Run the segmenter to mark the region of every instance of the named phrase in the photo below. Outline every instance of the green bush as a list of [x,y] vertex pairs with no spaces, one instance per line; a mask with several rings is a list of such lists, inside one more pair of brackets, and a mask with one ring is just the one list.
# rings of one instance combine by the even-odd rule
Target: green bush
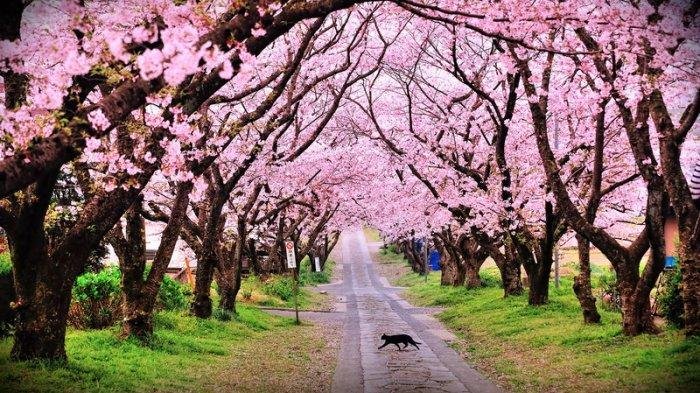
[[[78,328],[104,328],[112,325],[121,318],[122,313],[121,288],[120,284],[121,274],[118,267],[108,267],[96,272],[87,272],[77,277],[72,294],[73,300],[69,314],[69,323]],[[159,291],[156,304],[159,309],[170,310],[181,310],[187,307],[191,293],[189,287],[176,281],[165,275]]]
[[221,308],[217,308],[213,310],[212,315],[216,320],[227,322],[225,321],[230,321],[235,318],[235,313],[230,311],[225,310]]
[[0,337],[3,337],[12,334],[14,318],[14,312],[10,307],[10,302],[15,299],[14,289],[13,285],[12,266],[9,252],[0,254]]
[[483,287],[502,287],[501,279],[498,271],[490,270],[480,270],[479,274]]
[[103,328],[113,325],[121,316],[120,296],[121,292],[120,285],[121,274],[117,267],[109,267],[97,272],[89,272],[78,276],[72,292],[73,300],[69,314],[69,323],[79,328]]
[[9,252],[5,252],[0,254],[0,276],[11,275],[12,273],[12,267],[11,258]]
[[683,300],[680,286],[682,278],[680,269],[676,267],[673,270],[664,272],[663,274],[669,275],[665,285],[661,288],[657,300],[659,303],[659,309],[666,319],[668,323],[678,328],[683,328],[684,324],[683,304]]
[[380,248],[380,253],[384,255],[389,254],[400,254],[400,250],[399,250],[397,245],[393,243],[389,243],[391,244],[386,244]]
[[619,311],[621,306],[621,298],[617,286],[617,279],[614,270],[611,268],[599,275],[596,281],[596,286],[599,290],[599,294],[603,308],[604,308],[610,311]]
[[294,293],[294,285],[293,278],[287,277],[274,276],[266,282],[264,283],[262,288],[264,293],[268,295],[278,297],[284,301],[288,301],[293,297]]
[[161,308],[168,310],[181,310],[186,308],[189,302],[189,298],[191,294],[191,290],[188,286],[177,281],[167,276],[165,276],[158,294],[158,302]]
[[329,283],[331,279],[331,275],[333,264],[330,259],[326,262],[324,270],[319,272],[315,272],[311,271],[311,264],[309,259],[306,258],[302,260],[300,268],[299,282],[301,286],[305,286]]
[[76,282],[73,288],[73,299],[78,302],[85,302],[93,300],[102,300],[114,296],[118,296],[120,292],[120,280],[121,276],[119,268],[113,267],[108,267],[96,273],[88,272],[77,277]]

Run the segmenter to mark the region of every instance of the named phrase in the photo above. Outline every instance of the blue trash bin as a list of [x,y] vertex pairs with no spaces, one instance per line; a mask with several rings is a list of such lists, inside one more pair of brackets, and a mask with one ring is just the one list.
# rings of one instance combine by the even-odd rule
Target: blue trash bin
[[677,257],[673,256],[666,256],[665,259],[665,264],[664,269],[674,269],[677,265],[678,260]]
[[438,271],[441,270],[440,265],[440,253],[436,250],[431,250],[429,254],[429,261],[430,269],[434,271]]

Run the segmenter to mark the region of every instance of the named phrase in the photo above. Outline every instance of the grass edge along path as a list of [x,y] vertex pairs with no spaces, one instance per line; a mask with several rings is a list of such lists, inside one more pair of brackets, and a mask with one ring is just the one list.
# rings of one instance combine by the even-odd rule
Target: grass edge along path
[[[476,289],[440,286],[440,272],[431,273],[426,284],[423,277],[411,272],[395,281],[396,285],[409,287],[403,294],[413,305],[446,307],[437,317],[460,338],[452,345],[471,363],[507,389],[518,392],[542,391],[635,392],[685,392],[696,391],[700,385],[700,339],[686,340],[680,331],[669,327],[659,335],[643,335],[636,337],[626,337],[621,334],[620,313],[599,308],[603,322],[599,325],[583,325],[579,305],[573,293],[571,278],[563,278],[560,289],[550,288],[550,303],[540,307],[528,306],[526,295],[504,299],[496,269],[482,269],[482,277],[488,286]],[[405,263],[399,255],[384,255],[382,263]]]
[[[69,330],[66,343],[69,360],[67,364],[27,362],[10,362],[9,355],[12,343],[11,337],[0,340],[0,391],[85,392],[198,391],[218,391],[219,386],[231,386],[236,384],[236,372],[257,375],[256,365],[247,363],[249,369],[237,368],[229,371],[232,358],[255,347],[270,345],[276,346],[278,336],[296,337],[294,345],[305,351],[317,351],[326,344],[319,340],[315,341],[308,325],[294,326],[292,319],[274,316],[249,306],[239,306],[239,315],[232,320],[225,322],[214,319],[202,320],[175,312],[162,312],[157,314],[154,340],[150,346],[144,347],[131,340],[120,340],[118,327],[100,330]],[[258,388],[253,386],[251,390],[270,389],[262,379]],[[307,369],[308,364],[297,364],[300,370]],[[269,374],[275,370],[264,370]],[[248,388],[239,385],[237,389]]]

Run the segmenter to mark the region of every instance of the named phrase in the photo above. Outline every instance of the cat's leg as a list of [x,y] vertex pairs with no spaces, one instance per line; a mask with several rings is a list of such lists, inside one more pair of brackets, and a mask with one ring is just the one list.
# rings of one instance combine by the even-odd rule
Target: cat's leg
[[380,349],[388,345],[390,343],[386,341],[385,340],[384,344],[377,348]]
[[401,351],[401,347],[400,346],[398,343],[394,343],[397,347],[399,350],[400,351]]

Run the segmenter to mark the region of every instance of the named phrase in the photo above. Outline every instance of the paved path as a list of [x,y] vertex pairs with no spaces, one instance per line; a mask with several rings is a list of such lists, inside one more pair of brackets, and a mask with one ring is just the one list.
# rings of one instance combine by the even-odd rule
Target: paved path
[[[430,310],[412,307],[398,296],[395,288],[390,287],[375,272],[363,233],[357,231],[342,233],[341,262],[337,267],[342,267],[343,282],[323,288],[340,298],[339,311],[346,311],[340,355],[333,382],[332,391],[340,393],[354,392],[499,392],[498,388],[465,363],[458,354],[444,343],[452,337],[434,318],[427,314]],[[382,344],[380,337],[383,333],[392,334],[409,333],[416,341],[424,343],[419,349],[398,351],[394,345],[378,350],[378,346]]]

